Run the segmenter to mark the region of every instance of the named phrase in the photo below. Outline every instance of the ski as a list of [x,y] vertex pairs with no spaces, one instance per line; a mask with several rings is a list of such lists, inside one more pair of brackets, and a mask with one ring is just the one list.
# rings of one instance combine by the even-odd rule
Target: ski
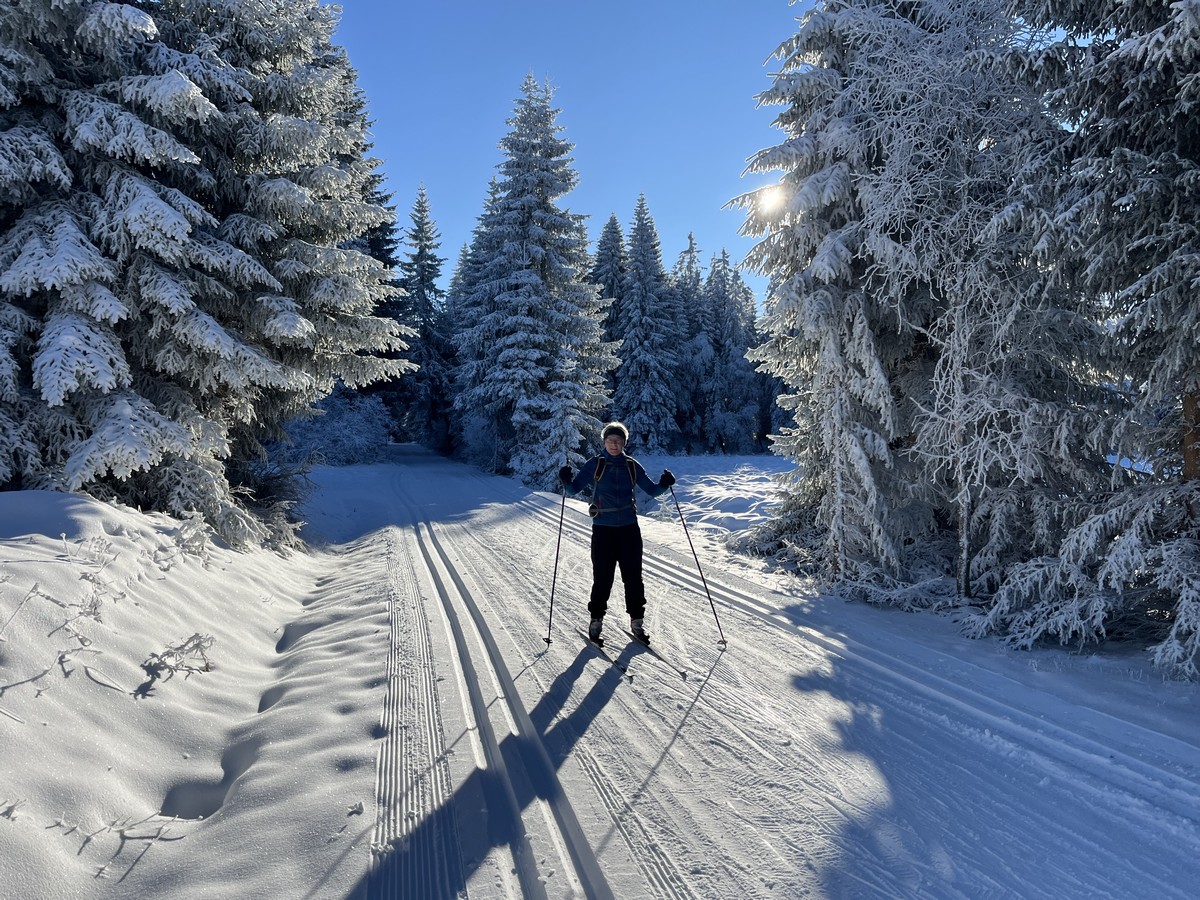
[[664,656],[646,640],[639,638],[627,629],[622,629],[630,639],[636,643],[641,647],[650,655],[654,657],[677,673],[683,680],[687,680],[688,674],[686,670],[680,668],[673,662]]
[[615,669],[621,673],[622,677],[632,683],[633,675],[628,672],[628,667],[620,662],[607,651],[603,647],[603,641],[593,641],[583,629],[577,629],[578,633],[584,639],[585,643],[597,653]]

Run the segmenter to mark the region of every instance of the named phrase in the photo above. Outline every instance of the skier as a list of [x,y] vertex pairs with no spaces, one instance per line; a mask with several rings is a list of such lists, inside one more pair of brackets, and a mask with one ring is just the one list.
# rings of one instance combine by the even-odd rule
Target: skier
[[576,476],[568,465],[561,468],[559,475],[563,483],[576,494],[591,485],[592,501],[588,510],[593,520],[591,547],[593,581],[588,608],[591,618],[588,633],[589,639],[601,645],[601,632],[618,563],[625,591],[626,609],[631,621],[631,634],[648,645],[651,641],[644,628],[645,592],[642,574],[643,543],[638,523],[634,487],[639,487],[652,497],[660,496],[676,482],[673,474],[665,468],[657,484],[651,481],[643,467],[624,453],[629,431],[624,424],[614,421],[606,425],[602,431],[603,453],[585,463]]

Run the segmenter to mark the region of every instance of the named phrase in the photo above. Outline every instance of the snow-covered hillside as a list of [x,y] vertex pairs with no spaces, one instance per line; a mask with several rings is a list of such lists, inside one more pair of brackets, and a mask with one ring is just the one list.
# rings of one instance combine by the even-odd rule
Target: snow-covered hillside
[[203,545],[191,525],[58,493],[0,493],[0,895],[7,897],[758,897],[1191,897],[1200,878],[1200,688],[1161,682],[1136,651],[1018,653],[961,638],[949,616],[909,615],[842,602],[724,551],[720,535],[753,522],[770,502],[769,459],[643,459],[652,472],[671,466],[714,604],[710,605],[669,495],[646,513],[648,621],[662,660],[622,638],[619,581],[607,627],[613,666],[578,637],[590,575],[584,503],[566,501],[551,626],[547,621],[563,500],[405,446],[381,465],[319,470],[306,515],[313,552],[286,557]]

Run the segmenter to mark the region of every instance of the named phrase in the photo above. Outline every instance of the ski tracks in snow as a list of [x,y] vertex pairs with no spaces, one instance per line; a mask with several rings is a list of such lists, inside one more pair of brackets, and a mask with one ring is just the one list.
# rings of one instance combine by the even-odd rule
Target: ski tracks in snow
[[[633,642],[621,649],[610,626],[607,647],[634,677],[631,683],[576,638],[591,577],[586,551],[591,524],[573,508],[564,520],[551,644],[544,643],[560,503],[436,457],[413,454],[398,469],[394,493],[409,518],[392,532],[394,610],[388,705],[380,761],[380,852],[372,877],[378,896],[402,896],[381,886],[422,884],[423,896],[445,896],[864,897],[1093,896],[1130,890],[1180,898],[1200,873],[1200,783],[1153,753],[1168,738],[1144,733],[1116,739],[1101,713],[1085,709],[1066,723],[1039,709],[1037,690],[1018,693],[996,683],[1002,676],[950,657],[930,670],[931,650],[912,658],[882,635],[846,635],[811,627],[803,610],[732,575],[705,571],[730,647],[722,653],[704,590],[691,558],[648,537],[645,565],[655,643],[686,678]],[[435,498],[439,483],[464,496],[460,511]],[[618,587],[610,612],[621,613]],[[437,522],[420,511],[437,508]]]
[[[1098,711],[1083,709],[1061,722],[1062,701],[1005,683],[1004,677],[953,657],[932,668],[927,647],[914,659],[882,633],[877,641],[824,632],[806,624],[804,611],[732,576],[705,574],[728,633],[737,634],[725,655],[711,646],[717,635],[694,561],[647,539],[645,568],[654,619],[679,665],[710,676],[692,697],[678,690],[673,709],[648,709],[646,720],[688,731],[680,754],[696,772],[725,776],[745,789],[730,792],[718,781],[708,799],[676,797],[698,822],[707,806],[712,820],[695,829],[711,838],[711,858],[728,857],[724,878],[736,873],[744,893],[723,889],[721,896],[794,896],[809,890],[828,895],[973,897],[982,895],[1091,896],[1113,890],[1115,861],[1131,859],[1117,879],[1160,896],[1189,896],[1190,872],[1200,873],[1200,786],[1195,771],[1178,771],[1172,760],[1188,756],[1185,748],[1158,759],[1155,749],[1173,740],[1135,726],[1120,735]],[[548,534],[559,527],[558,508],[549,498],[511,489],[509,503]],[[585,557],[589,522],[569,515],[564,522],[564,553]],[[989,790],[999,766],[1011,783],[999,796]],[[966,821],[979,827],[952,834],[944,823]],[[789,679],[770,669],[773,661],[795,670]],[[686,620],[684,636],[670,633],[674,618]],[[550,571],[542,560],[524,560],[525,566]],[[572,576],[586,584],[590,574],[577,567]],[[1012,828],[1014,806],[1026,810]]]
[[[449,757],[457,749],[447,745],[446,726],[442,714],[432,637],[421,599],[418,576],[398,534],[388,533],[387,551],[390,582],[387,687],[378,733],[381,740],[376,770],[376,796],[377,816],[369,897],[419,896],[429,884],[449,887],[465,883],[459,846],[458,824],[448,803],[454,791]],[[405,865],[396,864],[403,857]]]
[[[441,545],[433,527],[397,479],[396,498],[408,509],[411,525],[395,543],[405,583],[396,592],[394,603],[400,607],[409,596],[425,609],[412,618],[409,635],[392,632],[396,668],[415,644],[420,668],[435,672],[439,663],[419,652],[437,642],[436,617],[445,628],[445,651],[439,659],[453,661],[455,681],[463,716],[464,735],[474,753],[469,770],[461,768],[454,793],[430,793],[420,808],[404,810],[405,790],[394,796],[382,789],[377,798],[382,823],[404,818],[395,836],[380,835],[387,851],[378,857],[371,880],[376,896],[509,896],[514,888],[525,898],[566,897],[612,898],[613,893],[563,791],[550,758],[517,693],[505,663],[472,592]],[[380,784],[410,785],[428,779],[399,752],[380,759]],[[433,716],[423,736],[431,747],[417,756],[434,771],[444,768],[445,748],[438,743],[443,729]],[[419,716],[433,697],[429,692],[408,704],[410,713]],[[414,841],[411,833],[437,833],[441,839]],[[387,706],[406,706],[399,697]]]

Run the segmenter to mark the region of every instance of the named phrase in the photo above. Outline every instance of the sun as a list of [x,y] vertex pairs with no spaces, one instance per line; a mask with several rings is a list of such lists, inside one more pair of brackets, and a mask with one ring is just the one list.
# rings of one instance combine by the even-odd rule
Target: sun
[[757,193],[757,202],[760,209],[765,212],[771,212],[776,210],[783,204],[784,198],[784,191],[782,185],[774,185],[759,190]]

